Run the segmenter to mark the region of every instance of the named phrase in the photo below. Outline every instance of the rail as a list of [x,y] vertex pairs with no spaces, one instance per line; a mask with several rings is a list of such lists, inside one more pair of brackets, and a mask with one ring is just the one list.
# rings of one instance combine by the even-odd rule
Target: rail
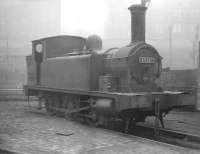
[[[155,128],[150,126],[140,124],[136,127],[135,131],[132,131],[131,134],[142,137],[152,139],[157,141],[164,142],[170,144],[176,145],[184,147],[186,147],[194,149],[200,149],[200,136],[196,136],[196,135],[180,131],[170,129],[162,128],[156,128],[156,132],[157,131],[155,134]],[[146,133],[141,133],[144,132]]]

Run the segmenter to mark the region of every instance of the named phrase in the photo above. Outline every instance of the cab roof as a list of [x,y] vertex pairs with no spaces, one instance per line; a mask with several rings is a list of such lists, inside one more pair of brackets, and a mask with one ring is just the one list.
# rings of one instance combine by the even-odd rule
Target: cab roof
[[85,38],[80,36],[66,35],[56,35],[58,36],[53,36],[41,38],[36,40],[33,40],[32,43],[34,43],[44,41],[51,39],[58,38],[62,38],[69,37],[74,38],[81,39],[85,40]]

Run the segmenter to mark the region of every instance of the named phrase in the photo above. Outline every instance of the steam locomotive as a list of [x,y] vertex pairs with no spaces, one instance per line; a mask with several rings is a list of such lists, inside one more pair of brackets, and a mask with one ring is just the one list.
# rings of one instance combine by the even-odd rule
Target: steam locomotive
[[145,43],[145,19],[146,7],[139,5],[132,5],[129,9],[131,13],[131,43],[121,48],[113,48],[106,50],[102,50],[102,41],[100,37],[96,35],[92,35],[87,38],[65,35],[50,37],[32,41],[32,54],[27,57],[27,65],[28,75],[27,84],[24,88],[27,96],[38,96],[40,100],[44,101],[47,112],[52,113],[61,113],[73,119],[77,117],[84,117],[87,121],[96,125],[104,125],[108,124],[110,120],[119,119],[124,123],[124,130],[128,131],[132,125],[138,122],[143,122],[147,116],[156,116],[164,128],[163,119],[163,115],[168,113],[172,108],[190,105],[180,101],[181,92],[166,92],[157,86],[156,81],[160,76],[162,69],[162,58],[157,51],[152,45]]

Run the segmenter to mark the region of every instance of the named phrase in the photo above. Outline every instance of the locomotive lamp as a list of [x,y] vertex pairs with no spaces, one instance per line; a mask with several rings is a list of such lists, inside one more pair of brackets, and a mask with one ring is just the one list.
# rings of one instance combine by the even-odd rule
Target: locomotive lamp
[[39,53],[43,52],[42,51],[42,47],[43,49],[42,44],[38,44],[34,47],[37,48],[35,50]]

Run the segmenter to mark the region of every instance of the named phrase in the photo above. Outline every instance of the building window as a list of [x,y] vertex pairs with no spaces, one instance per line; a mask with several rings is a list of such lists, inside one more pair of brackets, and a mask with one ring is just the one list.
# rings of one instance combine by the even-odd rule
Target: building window
[[173,33],[180,33],[182,30],[181,24],[179,23],[175,24],[174,24],[172,29]]
[[163,32],[163,28],[161,24],[157,24],[156,26],[155,24],[156,33],[158,34],[162,34]]

